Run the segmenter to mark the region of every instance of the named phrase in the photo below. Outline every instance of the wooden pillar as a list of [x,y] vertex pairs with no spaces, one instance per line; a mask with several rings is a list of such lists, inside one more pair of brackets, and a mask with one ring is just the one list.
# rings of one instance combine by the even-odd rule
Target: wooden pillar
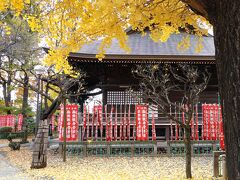
[[102,87],[102,101],[103,105],[102,103],[103,106],[107,104],[107,89],[104,87]]
[[166,134],[165,135],[166,141],[169,141],[170,139],[170,131],[168,130],[170,130],[169,126],[166,126],[165,130],[166,128],[165,132]]

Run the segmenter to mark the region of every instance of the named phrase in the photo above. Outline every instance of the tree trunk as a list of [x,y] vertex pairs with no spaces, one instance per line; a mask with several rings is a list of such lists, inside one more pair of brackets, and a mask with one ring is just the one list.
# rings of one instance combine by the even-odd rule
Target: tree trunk
[[28,138],[27,133],[27,124],[25,120],[27,116],[28,101],[29,91],[28,82],[29,84],[29,78],[27,74],[25,74],[24,78],[23,93],[22,107],[23,123],[22,128],[25,133],[24,132],[24,137],[22,138],[22,142],[28,142],[27,139]]
[[7,100],[7,86],[5,81],[2,85],[3,89],[4,102],[6,107],[9,107],[9,102]]
[[[44,108],[47,109],[48,107],[48,100],[46,96],[44,98]],[[48,94],[49,88],[49,84],[46,84],[45,88],[46,87],[45,91],[45,94]]]
[[24,119],[26,116],[26,111],[28,107],[28,103],[29,89],[28,85],[29,81],[29,79],[27,75],[26,74],[24,78],[23,93],[22,108],[22,112]]
[[66,98],[63,99],[64,109],[64,119],[63,117],[64,121],[64,137],[63,152],[63,162],[66,162],[66,131],[67,121],[67,117],[66,102]]
[[46,118],[45,120],[41,120],[39,123],[39,126],[36,138],[35,139],[33,151],[33,155],[31,168],[36,168],[34,169],[43,168],[47,166],[47,155],[48,137],[48,122]]
[[[7,96],[6,97],[7,107],[11,107],[12,106],[11,101],[11,94],[12,88],[11,87],[12,83],[11,74],[8,74],[7,84],[6,89],[6,94]],[[7,114],[11,114],[11,110],[9,109],[7,113]]]
[[185,142],[186,158],[186,177],[187,179],[192,178],[191,169],[191,146],[190,133],[191,135],[190,130],[190,126],[187,126],[185,129],[184,127],[186,136],[185,138]]
[[221,97],[221,101],[223,106],[223,117],[224,129],[226,152],[226,156],[228,176],[230,180],[240,179],[240,7],[240,0],[219,0],[216,4],[216,11],[217,13],[213,20],[214,26],[214,37],[216,53],[216,61],[218,73],[219,89]]
[[39,168],[43,168],[47,166],[47,155],[48,137],[49,123],[48,118],[56,111],[59,106],[61,102],[61,95],[59,95],[54,101],[49,108],[45,110],[43,114],[39,123],[39,127],[37,133],[34,144],[31,169],[32,168],[39,169]]
[[[11,92],[9,92],[8,83],[6,82],[5,81],[2,85],[3,89],[3,93],[4,99],[5,107],[10,107],[11,105]],[[7,114],[11,114],[11,111],[9,110],[8,109]]]

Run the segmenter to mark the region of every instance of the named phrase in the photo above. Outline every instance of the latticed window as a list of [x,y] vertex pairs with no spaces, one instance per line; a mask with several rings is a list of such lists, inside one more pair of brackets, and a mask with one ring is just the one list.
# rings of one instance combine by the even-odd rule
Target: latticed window
[[107,104],[138,104],[142,103],[143,99],[142,101],[142,93],[139,91],[130,92],[128,91],[108,91],[107,94]]

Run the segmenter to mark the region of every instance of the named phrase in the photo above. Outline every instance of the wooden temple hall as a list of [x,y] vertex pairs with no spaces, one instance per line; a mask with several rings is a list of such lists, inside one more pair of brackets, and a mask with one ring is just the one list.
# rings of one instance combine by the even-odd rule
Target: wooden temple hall
[[[166,43],[155,43],[150,37],[148,31],[146,36],[142,36],[140,32],[128,31],[129,38],[128,42],[131,52],[127,53],[119,47],[117,40],[113,40],[111,46],[106,51],[105,57],[101,62],[95,57],[98,52],[98,48],[101,42],[100,40],[84,46],[81,50],[75,53],[71,53],[68,60],[75,69],[81,69],[81,71],[86,72],[86,85],[87,95],[82,96],[71,100],[72,102],[80,105],[82,114],[80,119],[79,128],[80,137],[85,140],[91,137],[97,139],[107,139],[106,131],[110,130],[105,126],[112,122],[113,126],[117,121],[117,129],[112,130],[114,140],[122,140],[121,133],[125,130],[120,130],[122,121],[121,118],[128,117],[130,120],[130,125],[128,134],[124,139],[134,140],[136,136],[136,115],[135,111],[137,105],[144,105],[152,106],[147,102],[145,102],[143,97],[141,97],[141,89],[139,89],[139,80],[134,78],[132,71],[137,65],[144,64],[159,64],[163,65],[183,63],[193,64],[201,68],[208,66],[212,75],[207,88],[199,99],[198,108],[195,115],[198,119],[198,124],[194,123],[196,131],[198,134],[198,139],[202,139],[202,104],[218,104],[218,83],[214,56],[215,54],[213,38],[211,35],[203,37],[203,48],[200,53],[196,53],[195,46],[198,39],[193,35],[189,35],[191,40],[191,48],[184,50],[178,50],[177,45],[187,33],[181,33],[172,35]],[[177,135],[181,140],[181,132],[176,132],[175,124],[162,115],[157,109],[153,112],[150,107],[148,110],[148,125],[149,141],[152,137],[152,120],[154,116],[156,140],[168,140],[175,139]],[[93,107],[86,104],[89,100],[89,96],[94,98],[94,95],[101,96],[101,102],[97,101],[93,104],[97,105],[101,104],[103,114],[101,114],[102,122],[102,131],[99,123],[97,128],[93,126],[91,121],[84,119],[87,115],[93,117]],[[129,87],[133,89],[135,95],[141,98],[136,99],[129,91]],[[84,108],[88,107],[87,111],[84,116]],[[90,124],[87,132],[86,127],[86,123]]]

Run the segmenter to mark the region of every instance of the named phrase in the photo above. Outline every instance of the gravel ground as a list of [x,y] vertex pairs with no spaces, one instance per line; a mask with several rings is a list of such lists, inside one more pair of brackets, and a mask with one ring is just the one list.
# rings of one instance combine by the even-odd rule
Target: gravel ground
[[3,147],[9,146],[8,145],[9,141],[4,139],[0,139],[0,148]]
[[[133,157],[135,158],[127,157],[113,157],[109,158],[103,157],[86,157],[84,158],[76,156],[67,157],[67,162],[63,164],[62,158],[59,154],[55,155],[52,150],[49,150],[48,157],[48,164],[47,168],[41,169],[30,169],[31,159],[32,154],[28,147],[22,147],[20,151],[9,151],[9,147],[0,148],[0,152],[4,152],[9,162],[0,166],[6,166],[8,170],[3,170],[2,172],[8,171],[8,176],[19,177],[16,179],[44,179],[69,180],[73,179],[80,180],[78,179],[95,180],[106,180],[111,179],[118,180],[122,179],[137,180],[153,179],[158,180],[178,180],[185,179],[185,157]],[[208,180],[212,179],[213,157],[199,157],[192,159],[192,173],[194,177],[193,180]]]

